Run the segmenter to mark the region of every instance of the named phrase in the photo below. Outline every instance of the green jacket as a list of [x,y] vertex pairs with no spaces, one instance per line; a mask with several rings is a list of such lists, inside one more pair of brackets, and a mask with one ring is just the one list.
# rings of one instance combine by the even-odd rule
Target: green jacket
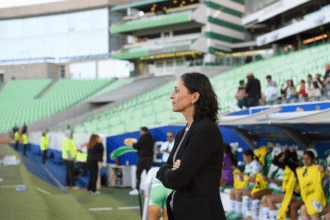
[[62,146],[62,157],[63,159],[72,160],[76,158],[76,148],[73,140],[71,139],[66,138],[63,143]]

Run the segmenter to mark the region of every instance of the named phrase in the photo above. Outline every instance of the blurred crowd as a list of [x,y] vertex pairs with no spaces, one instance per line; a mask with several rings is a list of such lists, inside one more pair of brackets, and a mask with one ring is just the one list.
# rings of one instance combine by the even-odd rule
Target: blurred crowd
[[[279,87],[277,83],[273,80],[271,75],[266,75],[267,84],[268,88],[267,89],[266,95],[261,92],[261,87],[259,79],[255,78],[252,73],[248,73],[247,78],[247,83],[243,80],[239,80],[239,86],[236,92],[235,98],[237,99],[237,104],[240,108],[247,107],[247,108],[260,105],[265,105],[266,101],[270,102],[296,99],[300,98],[315,97],[319,97],[323,95],[330,95],[330,66],[328,62],[325,66],[325,73],[323,77],[320,73],[315,74],[314,80],[311,74],[308,75],[306,81],[302,78],[297,89],[292,79],[289,79]],[[281,95],[279,97],[278,95],[279,90]]]

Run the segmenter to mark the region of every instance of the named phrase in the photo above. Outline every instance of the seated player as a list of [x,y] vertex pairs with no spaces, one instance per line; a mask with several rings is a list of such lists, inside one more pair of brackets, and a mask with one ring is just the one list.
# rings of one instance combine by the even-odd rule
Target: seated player
[[[324,207],[322,212],[321,213],[317,213],[312,215],[311,216],[313,220],[320,220],[322,215],[325,215],[326,219],[326,220],[330,220],[330,196],[327,201],[327,205]],[[310,219],[308,214],[307,211],[306,205],[304,204],[301,208],[301,214],[302,220],[308,220]],[[318,171],[323,172],[325,174],[330,176],[330,170],[326,169],[322,166],[318,166]],[[324,192],[327,192],[325,191],[330,189],[324,189]]]
[[[277,203],[281,203],[282,202],[284,198],[284,194],[280,191],[273,189],[273,194],[264,195],[262,198],[262,202],[263,208],[264,219],[271,220],[276,220],[277,218],[277,212],[275,204]],[[276,156],[274,158],[272,162],[275,165],[284,170],[286,165],[287,166],[294,172],[300,165],[295,149],[293,148],[286,147],[283,152]],[[300,194],[296,194],[294,195],[300,196]],[[273,187],[276,185],[272,185]]]
[[[244,172],[245,173],[239,172],[238,176],[240,179],[244,179],[244,175],[248,175],[249,177],[249,186],[253,188],[254,183],[255,179],[257,173],[259,173],[261,169],[261,165],[258,161],[254,159],[254,155],[253,150],[249,149],[244,151],[243,155],[243,159],[246,163],[246,164]],[[233,220],[240,218],[242,218],[242,196],[245,191],[244,189],[235,189],[235,188],[231,190],[230,195],[230,210],[227,214],[226,212],[226,217]],[[246,198],[244,202],[244,199],[243,202],[245,206],[245,210],[247,210],[247,212],[251,211],[250,207],[248,207],[249,203]],[[232,168],[236,169],[236,166]],[[246,197],[248,198],[252,199],[251,198],[247,196]]]
[[150,176],[151,174],[151,186],[147,186],[146,187],[145,192],[145,196],[149,195],[148,217],[149,220],[159,220],[161,216],[161,210],[163,213],[163,220],[168,220],[166,204],[167,197],[171,194],[172,190],[164,187],[161,181],[156,178],[156,174],[158,170],[159,169],[153,168],[148,172],[148,177],[146,178],[150,178],[149,174]]
[[224,158],[223,160],[224,162],[222,176],[220,182],[220,187],[228,186],[233,185],[233,171],[232,167],[235,166],[235,167],[237,166],[237,162],[234,155],[233,154],[229,145],[225,144],[224,147]]
[[[266,198],[266,195],[276,194],[281,195],[283,195],[282,190],[282,184],[284,175],[284,171],[282,168],[278,168],[270,175],[270,179],[267,175],[262,175],[263,180],[267,182],[268,182],[267,187],[267,189],[263,189],[252,194],[252,206],[254,211],[253,218],[254,219],[259,219],[259,215],[260,211],[259,209],[261,201],[262,200],[263,205],[267,201],[263,198]],[[269,213],[269,209],[265,204],[263,209],[264,219],[270,219]],[[252,217],[248,219],[252,220]]]

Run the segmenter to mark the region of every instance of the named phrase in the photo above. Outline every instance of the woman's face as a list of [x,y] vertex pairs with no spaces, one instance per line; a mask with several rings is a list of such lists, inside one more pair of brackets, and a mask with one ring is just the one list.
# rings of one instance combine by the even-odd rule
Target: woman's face
[[251,157],[252,156],[248,156],[244,154],[243,155],[243,160],[246,161],[244,162],[248,164],[252,162]]
[[312,165],[314,161],[315,160],[312,160],[310,156],[308,154],[304,154],[303,156],[303,160],[302,161],[304,165],[304,166],[309,167],[307,166],[312,166]]
[[172,100],[172,111],[175,112],[185,112],[189,107],[193,107],[194,106],[192,103],[194,100],[194,94],[190,94],[188,90],[184,85],[183,81],[180,77],[176,82],[174,90],[171,95],[170,97]]

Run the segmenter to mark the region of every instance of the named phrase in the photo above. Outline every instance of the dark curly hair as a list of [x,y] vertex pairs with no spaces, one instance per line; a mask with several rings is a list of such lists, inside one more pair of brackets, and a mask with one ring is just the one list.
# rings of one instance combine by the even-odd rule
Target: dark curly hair
[[218,104],[217,97],[211,84],[207,76],[203,74],[196,72],[192,72],[190,73],[186,73],[181,76],[184,85],[188,90],[190,94],[197,92],[201,95],[198,100],[195,104],[195,108],[194,121],[198,122],[205,117],[209,118],[216,123],[218,119],[217,114],[219,109]]

